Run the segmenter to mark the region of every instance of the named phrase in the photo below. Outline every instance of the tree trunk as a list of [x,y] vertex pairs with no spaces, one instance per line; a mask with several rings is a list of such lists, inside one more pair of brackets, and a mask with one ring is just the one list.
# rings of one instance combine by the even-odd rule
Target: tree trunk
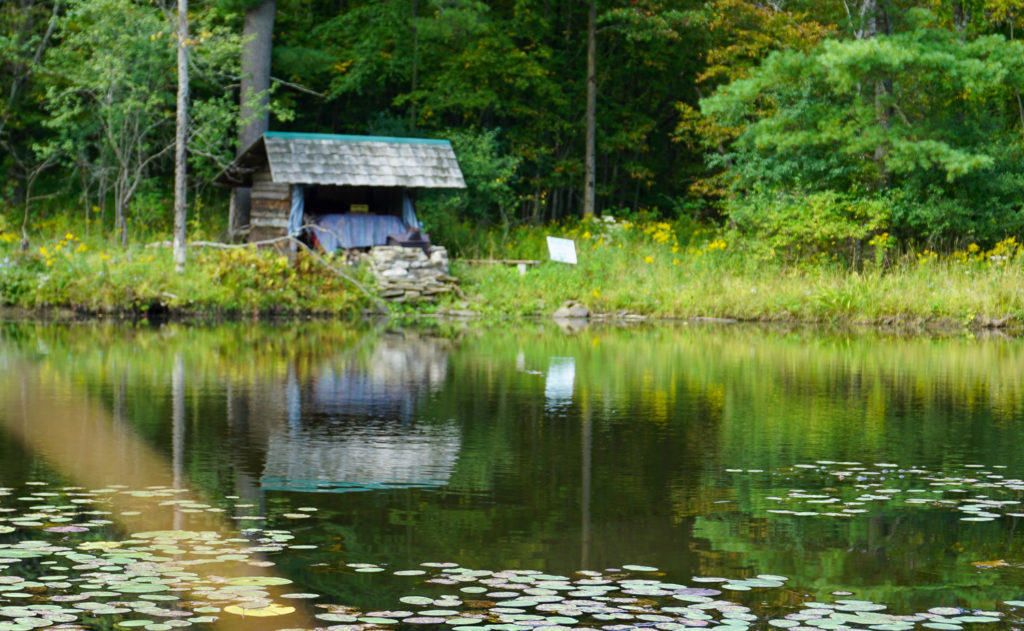
[[243,150],[257,140],[269,127],[269,98],[272,39],[276,6],[275,0],[262,0],[259,4],[247,10],[244,21],[243,37],[247,40],[242,55],[241,71],[242,75],[241,88],[239,143],[239,150]]
[[596,0],[590,0],[588,8],[587,47],[586,114],[585,180],[584,189],[583,217],[589,217],[593,215],[595,210],[595,165],[596,143],[596,103],[597,93],[596,70]]
[[[412,0],[410,23],[412,34],[412,43],[413,49],[411,75],[411,92],[415,93],[418,87],[419,44],[418,30],[416,21],[418,14],[418,0]],[[413,99],[410,109],[410,122],[415,127],[417,120],[417,107]]]
[[126,207],[124,175],[119,172],[117,180],[114,184],[115,216],[115,233],[120,241],[122,247],[126,247],[127,243]]
[[189,91],[188,56],[188,21],[187,16],[188,0],[178,0],[177,28],[178,32],[177,65],[178,80],[177,91],[175,157],[174,231],[173,244],[173,258],[176,272],[181,273],[185,271],[186,257],[186,203],[187,191],[186,166],[187,120]]
[[[889,129],[891,122],[891,107],[887,102],[892,90],[892,80],[887,78],[879,78],[874,83],[874,106],[877,124],[884,129]],[[865,39],[873,38],[881,34],[889,34],[890,24],[887,13],[883,5],[873,0],[865,5],[870,11],[865,29]],[[882,191],[890,185],[890,175],[887,170],[888,143],[884,142],[876,147],[872,159],[877,164],[878,174],[875,186]]]
[[956,0],[953,4],[954,20],[954,24],[957,31],[964,32],[970,20],[968,9],[964,2],[961,0]]
[[[269,127],[269,98],[272,39],[276,5],[276,0],[264,0],[246,11],[243,28],[243,36],[246,42],[242,55],[241,70],[239,143],[238,152],[242,152],[258,139]],[[230,218],[229,235],[232,240],[240,228],[249,224],[250,190],[246,189],[233,188],[231,208],[235,211]]]

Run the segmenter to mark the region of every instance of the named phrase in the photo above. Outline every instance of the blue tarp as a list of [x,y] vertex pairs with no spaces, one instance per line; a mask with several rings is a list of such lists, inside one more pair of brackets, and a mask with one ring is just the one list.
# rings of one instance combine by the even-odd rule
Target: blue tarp
[[289,236],[296,237],[301,234],[304,214],[304,192],[305,186],[301,185],[292,185],[291,202],[288,229]]
[[325,252],[333,252],[340,248],[367,247],[386,244],[387,235],[404,233],[408,228],[399,217],[388,215],[355,214],[333,214],[318,216],[312,229],[319,243]]
[[405,224],[410,228],[421,229],[422,227],[415,213],[415,209],[408,191],[404,189],[403,193],[402,208],[402,218]]

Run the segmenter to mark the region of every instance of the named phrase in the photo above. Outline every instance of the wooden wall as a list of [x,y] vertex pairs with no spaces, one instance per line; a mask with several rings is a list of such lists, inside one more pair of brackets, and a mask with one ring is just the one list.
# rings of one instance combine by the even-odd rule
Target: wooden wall
[[251,201],[249,242],[282,237],[287,234],[288,221],[291,207],[291,188],[289,184],[272,182],[269,170],[262,170],[254,173]]

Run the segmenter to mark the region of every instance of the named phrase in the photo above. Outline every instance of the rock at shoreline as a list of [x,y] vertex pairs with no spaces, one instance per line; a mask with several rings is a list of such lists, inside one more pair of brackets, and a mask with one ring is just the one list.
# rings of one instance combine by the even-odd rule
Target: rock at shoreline
[[556,319],[584,319],[590,316],[589,308],[577,301],[571,300],[566,302],[554,312],[553,317]]

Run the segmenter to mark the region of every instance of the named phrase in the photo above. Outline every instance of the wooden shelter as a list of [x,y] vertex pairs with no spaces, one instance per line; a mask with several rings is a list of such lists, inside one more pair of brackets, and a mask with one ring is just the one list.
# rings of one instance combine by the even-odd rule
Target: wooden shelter
[[326,249],[383,245],[388,235],[420,227],[414,208],[414,190],[422,188],[466,188],[465,182],[449,140],[279,132],[267,132],[238,156],[235,161],[215,179],[219,185],[252,187],[249,242],[297,234],[309,223],[319,226],[314,232]]

